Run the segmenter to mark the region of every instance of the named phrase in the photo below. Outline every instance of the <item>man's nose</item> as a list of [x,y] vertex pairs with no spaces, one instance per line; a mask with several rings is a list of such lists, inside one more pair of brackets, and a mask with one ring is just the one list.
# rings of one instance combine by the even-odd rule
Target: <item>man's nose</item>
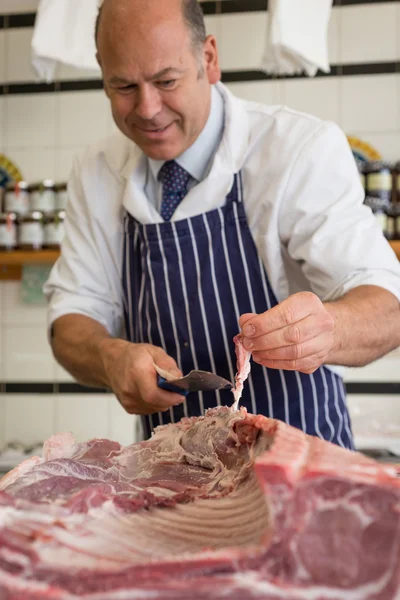
[[162,103],[161,102],[159,91],[155,89],[150,86],[145,86],[139,90],[137,98],[136,109],[136,113],[141,119],[146,120],[150,120],[154,118],[161,110]]

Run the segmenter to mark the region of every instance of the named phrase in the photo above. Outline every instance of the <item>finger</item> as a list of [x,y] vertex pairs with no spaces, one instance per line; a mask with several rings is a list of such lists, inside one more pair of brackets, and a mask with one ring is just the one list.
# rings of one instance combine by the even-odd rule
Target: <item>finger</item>
[[301,344],[295,344],[278,348],[271,349],[252,352],[253,359],[257,361],[262,360],[300,360],[324,353],[327,354],[331,346],[331,337],[328,335],[318,335],[311,339]]
[[254,338],[280,329],[284,327],[290,326],[314,313],[321,305],[320,300],[313,294],[309,292],[302,292],[291,296],[276,306],[262,314],[254,316],[247,321],[243,327],[242,332],[245,338]]
[[142,401],[151,409],[155,407],[161,407],[164,409],[181,404],[185,398],[180,394],[159,388],[157,384],[157,377],[155,372],[154,377],[143,377],[137,382],[139,394]]
[[317,355],[312,356],[297,360],[292,360],[254,359],[255,362],[269,368],[290,371],[298,371],[304,373],[312,373],[316,371],[324,362],[324,358]]
[[162,349],[154,346],[149,351],[152,357],[153,362],[159,367],[168,372],[172,375],[177,378],[182,377],[182,373],[178,367],[176,361],[170,356]]
[[271,332],[267,334],[263,334],[254,338],[243,338],[243,343],[245,348],[253,353],[259,351],[263,351],[301,344],[318,336],[321,332],[321,323],[313,316],[309,316],[293,324]]
[[241,315],[239,319],[239,328],[242,330],[245,324],[252,318],[258,316],[254,313],[244,313],[246,314]]

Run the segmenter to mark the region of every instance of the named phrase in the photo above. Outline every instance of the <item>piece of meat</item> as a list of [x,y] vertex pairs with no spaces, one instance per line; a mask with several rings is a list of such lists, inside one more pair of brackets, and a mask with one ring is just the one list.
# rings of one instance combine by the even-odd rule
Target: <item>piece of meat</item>
[[[0,600],[73,600],[80,597],[89,600],[225,600],[398,600],[400,596],[400,484],[393,469],[309,435],[278,421],[223,407],[208,411],[205,417],[184,419],[179,423],[158,428],[149,441],[124,447],[106,440],[94,440],[85,444],[71,444],[71,438],[52,439],[49,448],[57,448],[53,460],[42,461],[9,480],[0,493]],[[66,457],[62,457],[62,439],[66,442]]]
[[235,344],[235,349],[237,360],[237,371],[235,377],[235,387],[232,391],[234,398],[234,403],[232,406],[232,410],[237,410],[239,407],[239,403],[242,395],[244,383],[248,377],[251,369],[250,365],[251,353],[244,348],[242,340],[242,335],[238,334],[233,340]]

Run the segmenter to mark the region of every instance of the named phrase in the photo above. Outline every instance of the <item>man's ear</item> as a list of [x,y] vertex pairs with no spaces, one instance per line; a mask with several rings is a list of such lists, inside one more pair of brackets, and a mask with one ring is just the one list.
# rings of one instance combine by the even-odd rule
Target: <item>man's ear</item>
[[213,35],[209,35],[206,39],[204,45],[204,54],[206,74],[210,84],[214,84],[221,80],[221,70],[219,64],[219,59],[218,54],[217,43],[216,39]]

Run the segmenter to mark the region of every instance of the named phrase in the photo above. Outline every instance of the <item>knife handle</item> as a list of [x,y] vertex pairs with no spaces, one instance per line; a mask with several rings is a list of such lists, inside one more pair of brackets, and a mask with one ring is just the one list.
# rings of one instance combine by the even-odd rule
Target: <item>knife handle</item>
[[168,391],[174,392],[186,397],[188,395],[189,391],[178,387],[171,384],[164,378],[159,375],[157,377],[157,384],[159,388],[164,389]]

